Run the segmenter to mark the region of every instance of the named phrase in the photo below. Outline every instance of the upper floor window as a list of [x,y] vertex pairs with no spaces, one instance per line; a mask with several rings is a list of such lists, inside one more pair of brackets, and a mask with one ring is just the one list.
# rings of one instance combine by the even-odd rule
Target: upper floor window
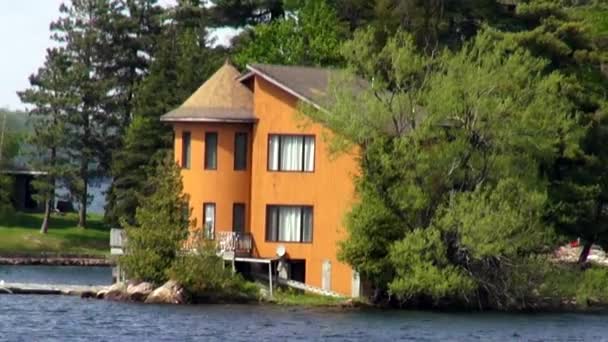
[[274,242],[312,242],[313,220],[313,207],[309,206],[283,206],[271,205],[267,206],[266,219],[266,240]]
[[217,170],[217,154],[218,134],[215,132],[205,132],[205,148],[204,165],[205,169],[212,170]]
[[182,153],[181,164],[182,168],[188,169],[190,168],[191,160],[191,133],[186,131],[182,132]]
[[247,166],[247,156],[248,138],[248,134],[243,132],[239,132],[235,134],[234,159],[234,170],[246,170]]
[[234,232],[243,233],[245,232],[245,204],[243,203],[234,203],[233,206],[233,230]]
[[268,169],[271,171],[289,171],[314,172],[315,142],[315,137],[306,135],[269,135],[268,156]]

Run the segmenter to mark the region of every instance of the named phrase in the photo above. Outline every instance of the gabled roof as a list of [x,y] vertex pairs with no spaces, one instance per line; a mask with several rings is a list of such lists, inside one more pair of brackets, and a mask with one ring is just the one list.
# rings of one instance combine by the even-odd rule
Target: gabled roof
[[214,74],[178,108],[162,116],[160,121],[169,122],[223,122],[246,123],[256,122],[256,120],[253,114],[253,96],[251,90],[236,79],[240,76],[239,71],[227,61],[215,74]]
[[[241,76],[238,80],[243,82],[249,79],[255,75],[262,78],[301,100],[302,100],[318,108],[322,108],[324,98],[327,94],[331,76],[338,74],[341,70],[327,68],[296,66],[270,65],[266,64],[253,64],[247,66],[248,72]],[[365,86],[364,81],[358,80],[357,84],[352,86],[363,89]]]

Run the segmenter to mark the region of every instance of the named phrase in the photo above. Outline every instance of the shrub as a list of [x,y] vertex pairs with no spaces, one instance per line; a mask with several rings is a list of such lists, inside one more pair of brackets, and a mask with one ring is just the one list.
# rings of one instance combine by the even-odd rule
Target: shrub
[[594,302],[604,304],[608,302],[608,270],[604,268],[591,268],[584,271],[580,278],[576,294],[576,300],[577,304],[584,307]]
[[232,269],[224,265],[224,260],[216,255],[215,251],[215,247],[212,243],[207,243],[197,249],[197,253],[178,257],[167,271],[168,278],[175,280],[184,286],[192,297],[194,301],[220,301],[225,300],[236,301],[248,301],[257,299],[259,290],[256,285],[247,281],[239,274],[233,274]]

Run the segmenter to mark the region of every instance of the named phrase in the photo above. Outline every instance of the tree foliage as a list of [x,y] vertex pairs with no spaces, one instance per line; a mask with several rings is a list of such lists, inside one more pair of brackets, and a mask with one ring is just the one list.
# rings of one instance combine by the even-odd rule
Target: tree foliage
[[25,120],[23,118],[25,115],[21,112],[13,112],[6,109],[0,108],[0,218],[4,215],[8,215],[13,208],[12,202],[13,188],[13,178],[9,175],[2,172],[13,167],[13,160],[18,155],[23,141],[22,132]]
[[549,69],[547,61],[533,56],[525,49],[516,47],[492,31],[483,32],[457,52],[444,51],[426,59],[410,34],[399,32],[380,47],[373,45],[373,29],[358,34],[342,49],[350,67],[370,83],[367,88],[343,87],[343,80],[332,87],[329,112],[309,111],[311,115],[363,148],[361,164],[362,173],[357,186],[360,200],[348,216],[349,237],[342,243],[341,257],[381,289],[388,289],[400,299],[429,296],[437,300],[449,295],[465,300],[481,289],[484,298],[496,305],[504,305],[509,288],[498,287],[509,265],[524,256],[540,252],[552,235],[543,220],[547,194],[545,169],[557,159],[560,146],[572,155],[577,153],[583,129],[577,124],[574,106],[563,93],[568,81],[564,76]]
[[259,63],[293,65],[302,65],[325,66],[340,65],[342,61],[339,51],[339,46],[348,33],[345,26],[341,23],[332,7],[322,0],[313,0],[308,2],[293,15],[265,24],[261,24],[244,33],[246,37],[241,37],[236,49],[235,63],[243,67],[249,63]]
[[568,78],[567,86],[564,93],[574,105],[578,114],[578,124],[585,129],[585,136],[581,143],[579,153],[572,154],[560,147],[558,158],[550,170],[550,198],[548,219],[564,233],[573,238],[581,238],[585,245],[579,260],[584,263],[593,242],[605,245],[608,240],[608,231],[606,205],[608,201],[608,169],[608,154],[602,143],[608,138],[608,129],[606,125],[607,111],[605,90],[608,85],[608,79],[602,72],[602,65],[608,61],[608,54],[605,43],[607,36],[602,22],[589,13],[608,13],[606,6],[600,2],[595,4],[542,1],[525,1],[517,7],[516,16],[519,20],[523,29],[507,33],[505,37],[526,48],[535,55],[547,59],[550,63],[548,67],[553,70],[558,70]]
[[170,127],[160,121],[160,116],[177,107],[191,95],[217,67],[221,61],[219,52],[210,47],[206,31],[201,26],[202,14],[188,6],[175,8],[173,23],[166,27],[158,42],[149,74],[138,86],[133,103],[134,118],[125,132],[122,148],[114,153],[112,165],[113,182],[109,197],[105,218],[110,224],[118,224],[120,218],[132,223],[140,197],[147,195],[148,181],[155,164],[172,147],[172,137]]
[[190,216],[190,210],[187,196],[183,194],[183,189],[179,167],[175,164],[171,155],[167,155],[157,167],[154,176],[150,179],[151,191],[150,195],[142,199],[135,216],[135,223],[131,225],[127,222],[122,222],[126,230],[126,254],[118,260],[129,278],[159,284],[167,280],[166,272],[176,259],[187,236],[191,225]]
[[30,135],[28,141],[32,148],[33,164],[29,166],[46,174],[33,179],[32,184],[35,191],[33,198],[44,206],[44,217],[41,226],[41,233],[47,233],[54,205],[56,185],[62,183],[70,165],[66,157],[68,146],[68,140],[65,135],[68,109],[77,106],[79,100],[70,90],[72,80],[69,75],[71,65],[64,49],[48,49],[45,64],[36,73],[30,76],[30,88],[19,93],[21,101],[32,106],[29,112],[34,130]]

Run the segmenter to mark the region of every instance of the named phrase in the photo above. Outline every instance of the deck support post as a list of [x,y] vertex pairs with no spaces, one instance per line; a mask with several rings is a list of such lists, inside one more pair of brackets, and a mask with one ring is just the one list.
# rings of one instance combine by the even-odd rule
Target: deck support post
[[272,267],[272,261],[271,261],[267,264],[269,265],[268,269],[269,283],[269,290],[270,298],[273,298],[273,284]]

